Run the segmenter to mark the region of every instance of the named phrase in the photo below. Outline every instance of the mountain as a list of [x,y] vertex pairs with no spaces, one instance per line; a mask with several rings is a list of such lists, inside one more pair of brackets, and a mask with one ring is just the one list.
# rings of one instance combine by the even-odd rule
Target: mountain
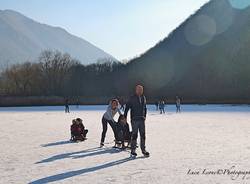
[[[77,65],[72,69],[68,79],[65,84],[65,88],[69,89],[66,96],[78,96],[83,97],[93,102],[102,99],[103,103],[115,96],[124,99],[133,93],[135,84],[144,84],[148,102],[153,102],[162,99],[167,99],[169,103],[174,100],[176,95],[180,95],[183,101],[190,103],[250,103],[250,20],[250,6],[243,7],[236,9],[233,5],[239,5],[239,1],[227,0],[211,0],[192,15],[164,39],[139,57],[132,60],[125,64],[118,63],[99,65],[81,66]],[[17,87],[13,89],[16,95],[21,85],[16,85],[17,81],[21,77],[15,77],[11,82]],[[34,82],[35,85],[29,89],[42,89],[36,84],[44,86],[44,83]],[[36,94],[36,91],[28,91],[29,94]],[[43,89],[38,93],[44,95]],[[9,82],[2,82],[3,86]],[[48,94],[59,95],[53,92]],[[21,79],[21,84],[25,81]],[[1,78],[5,80],[6,76]]]
[[63,29],[59,27],[54,27],[44,24],[39,23],[17,12],[10,10],[0,10],[0,62],[20,63],[24,62],[28,60],[32,60],[36,59],[43,50],[47,49],[58,50],[62,52],[67,52],[74,58],[78,59],[82,64],[86,64],[93,63],[100,59],[114,59],[112,56],[106,53],[92,44],[84,40],[69,33]]
[[250,102],[250,46],[250,6],[243,9],[235,9],[228,0],[211,0],[192,15],[167,37],[145,53],[129,62],[127,66],[123,71],[127,77],[119,80],[130,87],[138,83],[143,83],[147,89],[147,94],[152,97],[167,97],[173,99],[178,94],[188,101],[197,101],[201,99],[202,101],[239,102],[243,102],[247,99]]

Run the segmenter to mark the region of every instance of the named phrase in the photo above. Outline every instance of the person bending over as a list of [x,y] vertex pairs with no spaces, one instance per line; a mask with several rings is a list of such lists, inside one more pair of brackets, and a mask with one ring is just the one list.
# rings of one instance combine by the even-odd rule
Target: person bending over
[[115,140],[117,140],[116,131],[116,123],[114,119],[114,115],[115,117],[116,113],[119,113],[120,116],[121,114],[120,110],[118,106],[119,106],[119,101],[117,99],[113,99],[109,104],[109,107],[108,105],[107,109],[102,118],[102,132],[100,146],[101,148],[102,146],[103,148],[105,139],[108,126],[108,124],[110,125],[112,129],[114,134]]

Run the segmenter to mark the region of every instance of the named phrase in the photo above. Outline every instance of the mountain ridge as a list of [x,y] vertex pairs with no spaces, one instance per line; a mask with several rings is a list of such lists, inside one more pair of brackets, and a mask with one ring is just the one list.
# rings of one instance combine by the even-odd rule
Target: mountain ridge
[[0,10],[0,21],[2,25],[0,27],[0,36],[3,41],[5,41],[4,44],[0,45],[1,61],[9,60],[15,63],[21,63],[27,60],[33,60],[37,58],[42,50],[51,49],[69,53],[73,57],[79,60],[83,64],[87,64],[96,62],[100,59],[109,59],[116,60],[115,58],[101,49],[97,47],[91,43],[81,38],[70,33],[66,30],[62,28],[57,26],[53,26],[38,22],[20,13],[13,10]]
[[[243,9],[237,9],[231,6],[229,0],[211,0],[193,14],[161,41],[140,56],[130,61],[125,71],[129,77],[125,80],[127,84],[132,86],[138,83],[144,84],[147,88],[149,95],[156,96],[174,96],[178,94],[188,98],[219,98],[226,97],[230,98],[237,97],[241,94],[243,98],[247,98],[247,91],[250,91],[250,87],[247,82],[250,78],[248,74],[250,71],[250,63],[246,62],[250,59],[250,54],[247,54],[250,46],[250,31],[249,33],[250,24],[248,20],[250,19],[250,7]],[[215,89],[212,91],[209,89]]]

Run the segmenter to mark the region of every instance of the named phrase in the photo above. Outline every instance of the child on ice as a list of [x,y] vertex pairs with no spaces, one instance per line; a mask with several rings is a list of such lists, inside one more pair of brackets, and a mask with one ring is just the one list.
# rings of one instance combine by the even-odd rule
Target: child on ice
[[[117,129],[117,139],[115,147],[121,145],[124,150],[127,147],[129,147],[131,140],[131,133],[129,129],[129,124],[128,124],[124,115],[120,115],[118,121],[116,131]],[[125,142],[127,142],[127,146],[125,146]]]
[[78,118],[74,120],[72,120],[71,131],[71,141],[75,142],[82,141],[86,140],[86,136],[88,132],[87,128],[86,130],[85,127],[82,122],[82,119]]

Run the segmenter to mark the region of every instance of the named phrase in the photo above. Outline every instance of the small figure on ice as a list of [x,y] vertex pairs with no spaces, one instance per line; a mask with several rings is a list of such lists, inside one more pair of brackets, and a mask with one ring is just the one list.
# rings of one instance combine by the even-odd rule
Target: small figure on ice
[[140,145],[142,153],[144,156],[149,157],[149,155],[150,155],[148,151],[146,151],[145,141],[146,137],[145,132],[145,123],[147,111],[146,102],[146,98],[143,93],[143,86],[141,85],[137,85],[135,89],[135,95],[131,96],[128,102],[127,102],[124,114],[125,117],[127,117],[127,114],[130,109],[131,124],[132,126],[132,131],[131,150],[131,156],[135,157],[137,156],[136,149],[138,133],[139,130],[140,136]]
[[165,103],[163,99],[162,102],[161,100],[159,106],[160,112],[160,114],[165,114]]
[[176,97],[176,113],[180,112],[179,113],[181,112],[181,100],[177,95]]
[[155,102],[156,110],[157,112],[159,109],[159,102],[157,101]]
[[69,100],[67,98],[65,101],[65,113],[70,113],[69,106]]

